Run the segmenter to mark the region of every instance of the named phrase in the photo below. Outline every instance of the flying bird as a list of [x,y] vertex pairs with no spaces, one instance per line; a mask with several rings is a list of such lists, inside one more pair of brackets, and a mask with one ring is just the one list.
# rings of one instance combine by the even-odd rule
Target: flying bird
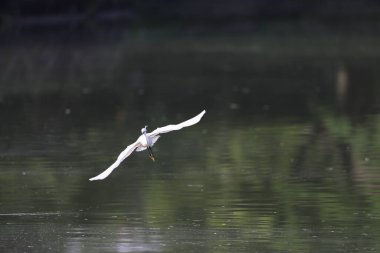
[[155,162],[155,158],[153,152],[151,148],[156,142],[159,138],[161,134],[184,128],[195,124],[199,122],[205,113],[207,111],[203,110],[201,113],[194,117],[181,123],[174,125],[169,125],[162,127],[160,127],[149,133],[147,133],[147,126],[141,129],[141,136],[133,143],[128,146],[125,150],[121,152],[116,161],[108,168],[105,171],[98,175],[89,179],[91,181],[97,180],[101,180],[105,179],[109,175],[110,175],[113,170],[119,166],[122,161],[132,154],[133,151],[142,151],[148,149],[149,157]]

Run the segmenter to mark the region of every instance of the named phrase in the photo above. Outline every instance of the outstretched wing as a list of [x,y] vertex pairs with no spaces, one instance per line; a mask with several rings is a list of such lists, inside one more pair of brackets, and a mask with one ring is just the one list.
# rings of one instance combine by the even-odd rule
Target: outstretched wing
[[176,125],[169,125],[162,127],[156,129],[150,133],[146,134],[151,137],[164,133],[165,133],[176,130],[179,130],[183,128],[183,127],[187,127],[195,124],[199,122],[205,113],[207,111],[203,110],[201,113],[194,117],[190,119]]
[[94,177],[89,179],[91,181],[98,180],[102,180],[106,178],[113,170],[119,166],[121,162],[129,156],[136,148],[140,146],[140,142],[138,141],[136,141],[136,142],[128,146],[127,147],[124,151],[122,151],[115,162],[108,168],[105,171],[98,175]]

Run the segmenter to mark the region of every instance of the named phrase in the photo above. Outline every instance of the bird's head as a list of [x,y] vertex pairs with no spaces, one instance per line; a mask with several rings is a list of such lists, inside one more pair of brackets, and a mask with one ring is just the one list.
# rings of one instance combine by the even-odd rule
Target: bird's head
[[141,129],[141,133],[144,134],[147,132],[147,127],[149,126],[145,126],[145,127]]

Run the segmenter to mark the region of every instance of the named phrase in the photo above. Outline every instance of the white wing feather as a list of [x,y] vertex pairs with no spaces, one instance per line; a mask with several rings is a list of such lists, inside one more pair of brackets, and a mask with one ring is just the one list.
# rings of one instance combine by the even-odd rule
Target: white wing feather
[[182,129],[183,127],[187,127],[195,124],[199,122],[205,113],[207,111],[203,110],[201,113],[194,117],[190,119],[176,125],[169,125],[162,127],[156,129],[150,133],[146,134],[151,137],[152,137],[159,134],[166,133],[171,131],[178,130]]
[[121,162],[129,156],[136,148],[140,146],[140,142],[138,141],[136,141],[136,142],[128,146],[127,147],[124,151],[121,152],[117,159],[112,165],[99,175],[89,179],[91,181],[98,180],[102,180],[106,178],[113,170],[119,166]]

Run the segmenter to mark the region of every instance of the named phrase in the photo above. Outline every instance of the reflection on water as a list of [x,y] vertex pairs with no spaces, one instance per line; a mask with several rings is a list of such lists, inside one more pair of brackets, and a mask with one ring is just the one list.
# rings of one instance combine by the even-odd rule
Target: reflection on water
[[[185,60],[179,60],[190,51],[161,51],[154,47],[152,59],[143,53],[124,51],[125,55],[131,54],[138,63],[111,81],[126,82],[126,87],[92,87],[88,76],[81,72],[62,83],[85,81],[78,94],[74,88],[50,91],[2,93],[0,104],[0,218],[0,250],[6,252],[316,252],[379,252],[380,215],[380,128],[379,99],[374,95],[379,89],[379,76],[370,63],[374,58],[357,59],[349,53],[345,64],[334,64],[342,59],[334,55],[321,60],[318,55],[283,55],[275,60],[265,53],[254,60],[238,51],[222,52],[195,50]],[[99,173],[111,164],[122,149],[137,138],[141,127],[149,122],[151,128],[181,121],[205,108],[208,112],[197,126],[164,135],[154,149],[158,161],[152,163],[145,152],[135,153],[104,181],[89,183],[88,178]],[[155,62],[157,55],[166,56],[164,65]],[[117,69],[124,66],[127,56],[113,66]],[[182,87],[172,86],[181,80]],[[211,48],[208,41],[202,48]]]

